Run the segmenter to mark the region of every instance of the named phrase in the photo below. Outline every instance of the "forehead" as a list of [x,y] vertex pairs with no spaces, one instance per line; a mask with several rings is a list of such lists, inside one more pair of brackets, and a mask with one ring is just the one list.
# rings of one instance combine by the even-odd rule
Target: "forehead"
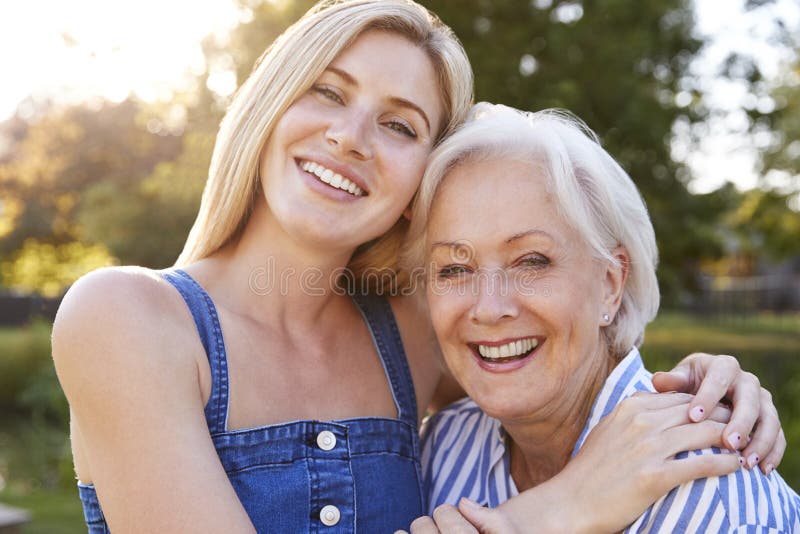
[[331,62],[331,66],[342,69],[355,78],[358,83],[378,93],[383,93],[389,97],[396,97],[408,100],[423,108],[430,118],[432,124],[438,124],[443,114],[442,93],[434,67],[427,53],[420,47],[398,33],[381,30],[368,30],[360,35]]
[[468,240],[477,242],[504,240],[520,232],[536,228],[566,240],[572,237],[573,231],[564,219],[548,187],[546,176],[541,165],[530,161],[498,157],[462,163],[448,173],[434,199],[429,220],[428,233],[429,242],[441,240],[447,241]]

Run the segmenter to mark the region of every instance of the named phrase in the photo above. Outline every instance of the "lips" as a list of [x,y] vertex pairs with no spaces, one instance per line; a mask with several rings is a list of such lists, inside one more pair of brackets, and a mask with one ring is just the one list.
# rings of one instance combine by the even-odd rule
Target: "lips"
[[533,336],[493,341],[481,341],[467,344],[483,368],[494,371],[516,369],[522,365],[535,354],[537,350],[544,342],[545,338]]
[[344,191],[355,197],[367,196],[365,190],[356,183],[356,179],[352,177],[344,176],[340,173],[320,163],[310,160],[299,160],[298,162],[301,169],[317,179],[333,188]]

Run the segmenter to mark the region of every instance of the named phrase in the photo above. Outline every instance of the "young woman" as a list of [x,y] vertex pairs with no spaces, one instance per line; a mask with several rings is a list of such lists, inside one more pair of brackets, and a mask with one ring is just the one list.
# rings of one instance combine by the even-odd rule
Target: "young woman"
[[[384,532],[406,527],[424,510],[417,438],[418,421],[435,396],[444,372],[424,305],[418,295],[381,297],[382,290],[407,283],[402,275],[385,280],[367,275],[394,266],[407,224],[402,215],[414,196],[431,149],[464,118],[471,102],[472,76],[467,58],[451,31],[418,4],[401,0],[356,0],[320,3],[276,40],[240,89],[221,125],[198,217],[175,269],[158,272],[135,267],[96,271],[77,282],[65,297],[53,329],[53,353],[58,375],[71,406],[73,455],[89,531],[293,532],[329,529],[333,532]],[[781,457],[777,417],[767,416],[772,406],[758,402],[762,390],[726,358],[700,357],[693,359],[694,378],[715,375],[703,385],[706,410],[725,394],[739,395],[732,425],[745,435],[760,416],[756,445],[762,453]],[[348,281],[360,284],[348,294],[341,287]]]

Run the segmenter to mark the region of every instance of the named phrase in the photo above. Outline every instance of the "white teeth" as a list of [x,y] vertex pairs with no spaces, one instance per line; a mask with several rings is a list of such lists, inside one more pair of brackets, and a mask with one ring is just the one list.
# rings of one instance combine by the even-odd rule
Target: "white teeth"
[[529,339],[520,340],[512,342],[499,346],[478,345],[478,352],[482,357],[492,359],[504,358],[518,356],[527,353],[538,345],[538,340],[534,338],[527,338]]
[[341,175],[314,162],[304,161],[301,164],[301,168],[305,171],[315,175],[323,182],[332,186],[348,192],[355,196],[364,196],[363,190],[350,180],[341,176]]

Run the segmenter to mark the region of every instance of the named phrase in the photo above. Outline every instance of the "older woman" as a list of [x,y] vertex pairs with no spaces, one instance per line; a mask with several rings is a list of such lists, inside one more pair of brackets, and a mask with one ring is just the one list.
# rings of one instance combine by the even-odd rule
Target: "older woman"
[[[550,111],[528,114],[500,106],[478,105],[473,118],[433,153],[412,217],[410,259],[424,262],[429,272],[428,299],[434,327],[448,366],[470,396],[430,418],[423,432],[423,466],[429,509],[465,498],[494,508],[522,491],[542,485],[561,472],[582,447],[591,431],[611,413],[604,424],[642,437],[617,450],[616,464],[663,443],[653,443],[646,430],[688,423],[684,398],[631,397],[638,391],[652,391],[651,375],[645,370],[637,348],[642,343],[645,325],[655,316],[660,299],[655,273],[657,252],[652,223],[635,185],[583,124],[564,113]],[[676,487],[637,517],[632,514],[628,532],[679,532],[800,531],[800,499],[770,466],[695,481]],[[677,431],[665,437],[686,451],[636,479],[638,485],[694,462],[716,462],[735,458],[716,448],[699,450],[699,440],[681,439]],[[625,524],[585,524],[579,509],[554,529],[573,532],[623,528]],[[460,510],[483,528],[498,519],[464,500]],[[457,523],[454,507],[437,510],[438,529],[449,532]],[[705,421],[705,430],[723,446],[722,424]],[[416,521],[411,531],[436,531],[432,519]],[[600,427],[591,440],[613,439],[612,433]],[[599,465],[596,477],[612,477],[615,470]],[[610,509],[628,507],[627,502],[605,502]],[[538,531],[546,531],[548,526],[537,522]]]

